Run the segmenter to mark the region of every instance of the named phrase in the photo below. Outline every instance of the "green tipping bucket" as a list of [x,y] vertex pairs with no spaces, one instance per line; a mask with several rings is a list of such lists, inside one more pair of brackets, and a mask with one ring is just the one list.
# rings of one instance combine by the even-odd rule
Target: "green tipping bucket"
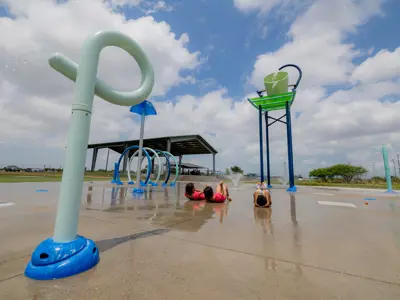
[[264,83],[268,96],[272,96],[281,94],[289,92],[288,91],[288,73],[286,72],[276,72],[278,73],[274,73],[267,75],[264,79]]

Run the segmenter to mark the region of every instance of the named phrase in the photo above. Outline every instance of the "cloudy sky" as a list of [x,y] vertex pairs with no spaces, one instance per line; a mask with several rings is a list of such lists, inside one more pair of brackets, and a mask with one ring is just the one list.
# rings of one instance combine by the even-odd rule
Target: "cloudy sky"
[[[223,170],[236,163],[248,172],[259,172],[258,114],[245,99],[263,86],[263,77],[287,63],[295,63],[303,69],[304,75],[295,103],[292,107],[295,171],[305,175],[310,169],[336,163],[360,164],[370,170],[374,160],[377,174],[382,172],[382,160],[378,150],[381,143],[390,144],[390,159],[395,158],[400,148],[400,48],[398,36],[400,1],[394,0],[226,0],[222,1],[202,0],[107,0],[64,1],[46,0],[0,0],[0,115],[0,165],[15,164],[34,167],[46,165],[57,167],[63,163],[74,84],[50,68],[46,61],[52,52],[60,52],[77,62],[82,43],[89,34],[105,29],[115,29],[127,34],[137,41],[147,53],[154,67],[156,82],[151,98],[159,114],[147,119],[145,137],[189,134],[200,134],[218,150],[217,169]],[[117,107],[96,97],[92,119],[90,142],[112,141],[139,138],[139,120],[131,115],[127,107]],[[119,49],[107,48],[101,54],[98,77],[121,90],[133,90],[140,82],[139,68],[129,55]],[[272,174],[283,174],[283,163],[287,160],[286,133],[283,125],[277,124],[270,128]],[[183,161],[211,166],[212,156],[186,156]],[[105,168],[105,151],[100,151],[97,168]],[[110,162],[117,160],[117,154],[112,152]],[[92,154],[88,151],[88,167]]]

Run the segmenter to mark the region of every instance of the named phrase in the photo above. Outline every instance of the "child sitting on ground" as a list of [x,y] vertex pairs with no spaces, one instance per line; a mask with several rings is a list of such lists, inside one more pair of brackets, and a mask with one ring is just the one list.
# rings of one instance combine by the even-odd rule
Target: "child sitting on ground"
[[254,203],[254,205],[255,207],[266,208],[270,207],[272,203],[270,192],[266,189],[264,183],[263,185],[259,185],[258,183],[257,188],[253,195]]
[[215,194],[211,186],[207,186],[204,190],[205,199],[210,202],[223,202],[227,199],[232,202],[232,199],[230,198],[228,189],[226,185],[225,185],[222,180],[217,186]]
[[195,189],[195,187],[193,183],[188,183],[185,188],[185,195],[189,200],[196,201],[204,200],[205,198],[204,193],[199,190]]

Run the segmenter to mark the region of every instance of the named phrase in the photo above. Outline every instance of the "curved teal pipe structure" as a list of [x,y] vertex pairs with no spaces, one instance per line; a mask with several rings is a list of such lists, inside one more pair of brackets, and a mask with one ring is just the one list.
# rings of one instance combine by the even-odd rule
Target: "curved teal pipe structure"
[[[148,160],[148,166],[147,175],[145,180],[143,184],[143,186],[146,186],[149,180],[151,175],[152,163],[151,157],[149,155],[146,149],[142,148],[142,150],[145,154]],[[115,167],[117,171],[120,167],[120,164],[123,158],[130,150],[135,149],[139,149],[139,146],[135,145],[133,146],[127,147],[121,155]],[[116,183],[118,185],[123,185],[123,183],[120,179],[119,173],[118,171],[117,176],[115,179],[113,179],[112,183]],[[137,170],[137,172],[141,172],[141,170]]]
[[[54,232],[54,236],[40,243],[34,251],[30,261],[25,270],[25,275],[30,278],[40,280],[47,280],[71,276],[85,271],[96,265],[99,261],[99,252],[95,243],[91,240],[77,235],[79,215],[82,194],[84,174],[94,95],[116,105],[129,106],[138,104],[145,100],[151,93],[154,83],[154,73],[153,68],[147,56],[138,44],[127,35],[114,31],[101,31],[88,37],[83,44],[79,65],[61,54],[54,54],[49,60],[50,66],[68,78],[76,82],[75,95],[72,107],[67,146]],[[109,46],[118,47],[128,52],[137,62],[140,68],[142,77],[141,83],[138,89],[130,92],[122,92],[116,90],[97,78],[97,72],[100,54],[103,49]]]
[[[176,171],[174,180],[170,183],[170,186],[175,186],[176,184],[176,182],[179,176],[179,164],[175,157],[171,153],[166,151],[161,151],[170,157],[172,157],[172,158],[175,163],[175,169]],[[169,170],[169,174],[166,180],[163,185],[166,186],[170,177],[170,172]],[[167,159],[169,167],[170,167],[169,159]]]

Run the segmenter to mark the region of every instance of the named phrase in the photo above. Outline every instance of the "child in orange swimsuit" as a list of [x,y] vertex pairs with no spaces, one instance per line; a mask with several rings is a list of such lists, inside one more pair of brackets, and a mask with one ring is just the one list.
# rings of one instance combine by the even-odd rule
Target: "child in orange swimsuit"
[[230,202],[231,201],[233,200],[230,198],[228,189],[226,185],[221,181],[217,186],[215,194],[212,188],[213,187],[207,186],[204,190],[205,199],[210,202],[224,202],[227,198]]
[[185,188],[185,195],[189,200],[196,201],[204,200],[205,198],[204,193],[199,190],[195,189],[195,187],[193,183],[188,183]]

